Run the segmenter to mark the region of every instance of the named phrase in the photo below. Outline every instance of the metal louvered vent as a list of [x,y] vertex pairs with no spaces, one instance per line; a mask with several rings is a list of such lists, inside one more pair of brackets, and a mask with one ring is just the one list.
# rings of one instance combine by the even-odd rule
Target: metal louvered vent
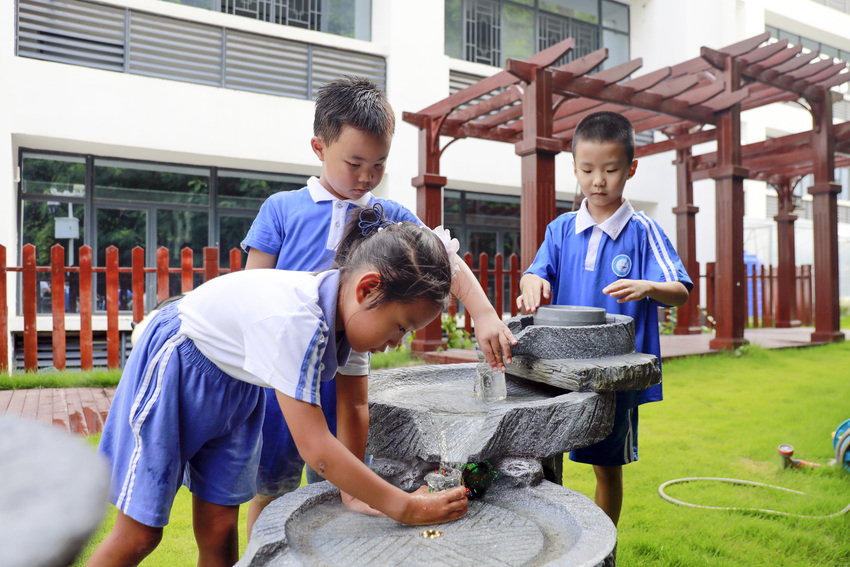
[[383,57],[249,33],[80,0],[18,0],[17,23],[17,56],[33,58],[180,81],[312,100],[320,86],[342,75],[356,75],[369,78],[384,90],[386,83],[386,61]]
[[345,75],[363,77],[373,81],[381,90],[386,90],[386,63],[383,58],[364,54],[328,48],[315,45],[312,47],[311,90],[311,99],[315,99],[319,88],[330,81]]
[[195,24],[189,22],[139,13],[131,13],[130,28],[129,72],[138,74],[216,86],[221,85],[222,33],[221,28]]
[[309,61],[308,45],[304,44],[267,37],[232,31],[228,31],[226,37],[225,87],[297,98],[307,98],[308,90],[308,77],[306,71]]
[[17,32],[17,54],[20,56],[115,71],[124,71],[126,10],[79,2],[55,0],[20,0],[18,9]]

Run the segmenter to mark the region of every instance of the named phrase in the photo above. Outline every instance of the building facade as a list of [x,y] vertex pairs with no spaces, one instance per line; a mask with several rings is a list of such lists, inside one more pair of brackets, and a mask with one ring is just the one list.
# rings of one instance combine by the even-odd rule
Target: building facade
[[[324,82],[344,74],[368,76],[385,89],[399,119],[386,174],[376,193],[416,210],[416,194],[410,180],[418,173],[418,130],[400,119],[402,111],[417,111],[504,67],[507,58],[523,59],[569,36],[577,45],[568,60],[607,47],[606,67],[640,57],[644,64],[637,76],[699,56],[701,46],[720,48],[765,31],[828,57],[850,60],[850,0],[649,0],[425,0],[14,0],[0,9],[0,99],[5,103],[0,122],[0,238],[10,265],[19,265],[23,244],[37,244],[39,265],[48,265],[50,244],[67,246],[66,264],[75,265],[74,248],[91,245],[96,265],[102,265],[106,246],[117,245],[126,265],[133,246],[142,246],[152,267],[157,247],[166,246],[176,267],[182,247],[192,247],[199,266],[202,246],[219,246],[222,259],[242,239],[262,201],[273,192],[298,188],[322,170],[309,145],[315,92]],[[441,173],[447,177],[443,222],[460,236],[463,251],[518,253],[520,163],[509,144],[462,139],[445,151]],[[636,208],[658,219],[669,235],[675,237],[676,176],[672,153],[644,158],[626,193]],[[776,191],[767,184],[746,181],[745,250],[760,263],[776,265]],[[811,129],[811,116],[797,104],[785,103],[743,113],[743,144]],[[694,186],[700,263],[714,261],[714,186],[709,180]],[[850,296],[850,174],[837,169],[835,182],[842,186],[838,214],[842,296]],[[811,263],[814,255],[807,180],[798,183],[797,264]],[[577,197],[570,155],[556,157],[558,211],[570,210]],[[8,276],[10,342],[22,329],[19,280]],[[850,97],[845,84],[833,109],[836,121],[850,120]],[[131,294],[122,293],[121,327],[129,330]],[[52,295],[45,274],[38,291],[46,313]],[[65,292],[67,312],[76,312],[73,281]],[[39,317],[38,330],[50,331],[51,319]],[[102,282],[95,282],[95,306],[102,298]],[[153,308],[153,277],[144,307]],[[708,145],[694,149],[695,154],[714,149]]]

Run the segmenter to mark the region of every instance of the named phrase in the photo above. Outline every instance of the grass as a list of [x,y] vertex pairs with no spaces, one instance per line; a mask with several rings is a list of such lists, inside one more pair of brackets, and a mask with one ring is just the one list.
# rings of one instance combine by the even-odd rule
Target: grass
[[[642,406],[640,426],[640,461],[624,468],[625,500],[618,532],[618,564],[629,566],[785,566],[810,565],[837,567],[850,566],[850,514],[830,519],[802,519],[754,512],[705,510],[676,506],[658,496],[658,487],[665,481],[687,477],[728,477],[776,485],[804,492],[803,496],[761,488],[700,482],[670,486],[668,495],[687,502],[716,506],[764,508],[806,515],[826,515],[839,511],[850,502],[850,471],[826,465],[834,453],[830,433],[850,415],[850,384],[847,377],[850,341],[826,346],[783,350],[765,350],[750,346],[733,353],[675,359],[664,363],[665,402]],[[191,525],[191,498],[185,489],[179,493],[162,543],[144,565],[159,566],[192,565],[197,559]],[[594,482],[590,467],[565,461],[563,484],[592,498]],[[782,469],[777,449],[782,442],[795,446],[795,457],[823,464],[818,469]],[[106,519],[74,565],[80,566],[111,527],[115,512],[110,506]],[[240,533],[245,534],[245,506],[242,507]]]

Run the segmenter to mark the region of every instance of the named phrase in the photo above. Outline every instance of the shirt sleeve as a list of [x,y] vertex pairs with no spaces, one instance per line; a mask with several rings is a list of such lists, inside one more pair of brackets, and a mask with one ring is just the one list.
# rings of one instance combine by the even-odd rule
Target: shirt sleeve
[[405,207],[394,201],[375,198],[375,202],[380,203],[384,209],[384,213],[387,218],[395,222],[402,222],[404,221],[411,222],[420,226],[424,226],[424,224],[415,214]]
[[643,223],[646,230],[641,257],[643,261],[642,271],[644,279],[659,282],[667,282],[678,281],[684,284],[690,293],[693,288],[693,283],[679,257],[674,246],[660,226],[652,219],[644,215],[639,215],[639,219]]
[[292,314],[285,319],[278,317],[272,317],[260,320],[244,330],[245,357],[244,370],[260,378],[271,387],[292,398],[315,405],[321,405],[319,387],[323,367],[322,360],[329,336],[329,328],[323,317],[307,309]]
[[[548,224],[545,234],[544,241],[541,245],[536,255],[534,260],[524,273],[531,273],[547,280],[554,285],[558,272],[558,268],[560,257],[560,253],[563,243],[562,229],[558,229],[555,222]],[[563,222],[558,224],[563,226]]]
[[245,238],[241,243],[241,248],[248,253],[252,247],[264,252],[276,256],[280,254],[285,235],[283,214],[284,210],[284,193],[277,193],[268,198],[262,205]]

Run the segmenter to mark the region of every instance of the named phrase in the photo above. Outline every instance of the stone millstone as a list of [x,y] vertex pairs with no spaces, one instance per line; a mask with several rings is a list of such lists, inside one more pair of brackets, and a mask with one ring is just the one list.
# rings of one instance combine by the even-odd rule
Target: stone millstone
[[518,341],[516,345],[511,346],[512,355],[534,357],[544,359],[593,359],[632,353],[635,349],[634,320],[629,316],[608,314],[604,325],[559,326],[536,325],[532,316],[514,317],[506,322]]
[[661,370],[658,360],[653,354],[633,353],[598,359],[578,359],[548,360],[525,356],[514,356],[511,363],[507,368],[507,374],[543,383],[565,390],[585,392],[610,392],[636,390],[642,390],[661,382]]
[[551,455],[590,445],[605,438],[612,428],[615,399],[614,393],[567,392],[544,384],[506,376],[507,399],[499,402],[484,402],[472,396],[476,363],[411,367],[374,372],[369,381],[370,425],[367,449],[373,456],[406,461],[417,459],[429,462],[475,462],[494,457],[537,457]]
[[[467,515],[455,522],[429,526],[408,526],[387,518],[379,518],[347,511],[341,503],[338,489],[326,481],[303,487],[276,500],[265,509],[253,527],[252,537],[237,567],[328,566],[373,567],[377,565],[409,566],[434,565],[448,566],[491,565],[568,565],[576,567],[613,566],[616,546],[616,529],[606,515],[586,497],[572,490],[545,481],[534,487],[502,488],[494,485],[483,498],[470,501]],[[430,529],[433,537],[423,537],[423,532]]]
[[105,514],[109,481],[107,467],[84,442],[57,428],[29,419],[0,416],[0,542],[0,563],[5,567],[55,567],[71,565]]

